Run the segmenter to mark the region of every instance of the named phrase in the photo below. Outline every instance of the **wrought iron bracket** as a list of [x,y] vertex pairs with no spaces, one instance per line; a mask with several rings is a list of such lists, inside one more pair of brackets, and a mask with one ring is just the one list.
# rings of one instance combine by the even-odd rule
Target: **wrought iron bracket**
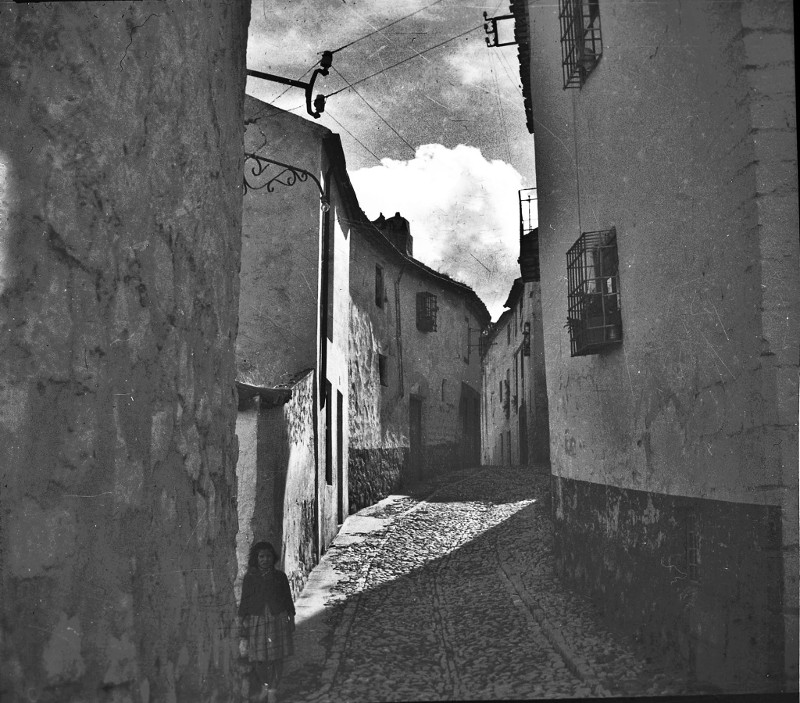
[[324,111],[325,105],[325,96],[319,93],[313,100],[313,110],[312,107],[312,95],[315,82],[319,75],[327,76],[332,63],[332,52],[323,50],[320,62],[320,67],[315,69],[309,82],[303,82],[251,69],[247,69],[246,73],[250,76],[283,84],[304,89],[305,91],[307,113],[316,119],[318,119]]
[[500,42],[498,35],[498,22],[508,20],[515,20],[514,14],[512,14],[489,18],[485,10],[483,13],[485,23],[483,26],[485,33],[488,35],[485,40],[488,47],[498,47],[516,44],[517,40],[504,42]]
[[[249,190],[258,190],[265,189],[269,192],[274,192],[274,184],[290,187],[298,182],[305,182],[310,179],[314,182],[320,194],[320,200],[323,211],[328,211],[330,207],[323,188],[316,176],[307,170],[253,153],[245,152],[245,170],[243,178],[244,191],[245,195]],[[277,166],[282,170],[258,185],[258,181],[248,180],[248,176],[252,179],[259,179],[272,166]]]

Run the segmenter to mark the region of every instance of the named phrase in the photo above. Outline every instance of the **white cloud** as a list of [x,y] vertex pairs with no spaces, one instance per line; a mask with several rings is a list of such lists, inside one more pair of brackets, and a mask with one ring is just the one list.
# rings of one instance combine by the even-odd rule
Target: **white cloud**
[[355,170],[351,176],[360,204],[370,218],[375,220],[381,211],[387,217],[399,212],[410,222],[415,258],[471,286],[487,306],[494,320],[500,315],[512,282],[518,276],[519,220],[518,190],[524,186],[522,177],[512,165],[500,160],[487,160],[478,148],[461,145],[451,149],[439,144],[427,144],[419,147],[414,158],[409,161],[382,159],[380,166]]

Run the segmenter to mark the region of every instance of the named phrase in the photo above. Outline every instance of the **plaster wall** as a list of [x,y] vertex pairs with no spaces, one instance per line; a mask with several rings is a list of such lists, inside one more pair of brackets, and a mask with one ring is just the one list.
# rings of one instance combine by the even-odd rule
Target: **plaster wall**
[[[621,5],[600,2],[604,55],[581,90],[562,90],[557,7],[532,2],[530,49],[539,203],[542,304],[558,533],[566,572],[599,591],[614,572],[624,574],[619,589],[609,588],[619,619],[652,625],[644,595],[636,606],[621,606],[619,599],[636,595],[623,584],[634,563],[643,565],[678,533],[698,524],[706,568],[698,584],[698,600],[664,599],[659,606],[673,616],[673,641],[684,633],[692,645],[687,654],[697,675],[724,687],[760,690],[782,685],[796,686],[797,418],[797,182],[792,14],[790,2],[712,4],[663,2]],[[598,355],[570,359],[566,317],[566,252],[581,232],[613,227],[618,231],[623,344]],[[782,684],[776,680],[775,656],[783,644],[763,635],[780,626],[772,608],[762,608],[759,592],[783,579],[782,597],[786,665]],[[764,554],[781,562],[781,568],[764,570],[767,586],[748,570],[735,601],[719,598],[731,563],[758,562]],[[648,518],[636,510],[644,494],[659,503],[661,531],[615,555]],[[638,592],[657,592],[665,573],[643,567],[635,573],[649,585]],[[715,525],[720,510],[738,527],[732,545]],[[781,527],[781,548],[764,526],[777,516]],[[638,528],[614,519],[616,513],[634,515]],[[594,549],[607,555],[602,565],[591,558]],[[684,514],[675,511],[682,497]]]
[[0,292],[0,493],[1,577],[0,699],[43,701],[228,701],[232,674],[236,522],[234,345],[237,323],[241,214],[242,104],[249,3],[7,3],[0,8]]
[[[259,190],[248,190],[243,200],[240,318],[237,340],[237,368],[239,380],[255,385],[272,386],[289,382],[298,371],[316,366],[318,350],[318,320],[320,241],[321,222],[320,193],[313,181],[309,179],[290,186],[278,182]],[[329,130],[291,113],[276,109],[247,95],[245,101],[245,150],[307,170],[322,179],[322,139]],[[281,166],[269,165],[261,176],[253,176],[254,161],[248,160],[245,164],[245,175],[252,184],[261,185],[281,172]],[[280,180],[288,183],[290,174],[286,173]]]
[[[351,293],[351,324],[349,362],[350,386],[350,501],[356,509],[375,502],[399,487],[403,480],[412,480],[409,464],[409,397],[416,397],[422,402],[422,439],[423,471],[433,471],[480,459],[476,450],[474,459],[466,459],[463,423],[460,411],[463,382],[480,394],[480,363],[477,347],[468,349],[469,335],[476,346],[483,323],[466,299],[432,274],[422,271],[393,251],[369,239],[378,235],[366,227],[355,229],[351,249],[350,289]],[[425,291],[436,294],[438,307],[436,332],[420,332],[416,325],[416,293]],[[385,285],[382,308],[375,303],[376,265],[382,266]],[[387,357],[385,385],[380,385],[379,354]],[[477,423],[474,442],[477,451],[479,430]]]
[[[653,3],[646,6],[607,7],[603,15],[604,56],[581,91],[561,89],[557,15],[553,6],[533,5],[536,118],[556,127],[551,135],[541,128],[537,170],[542,181],[540,190],[542,283],[553,455],[561,475],[638,488],[748,502],[779,502],[780,466],[763,460],[763,437],[773,399],[763,388],[764,359],[775,345],[782,348],[797,336],[795,323],[783,324],[787,336],[772,340],[763,338],[759,226],[750,110],[740,108],[751,100],[739,11],[694,4]],[[617,226],[624,344],[601,355],[570,359],[566,318],[566,251],[583,231],[613,227]],[[632,33],[649,40],[646,46],[631,46],[621,38]],[[796,244],[785,251],[789,258],[796,254]]]
[[[319,481],[321,548],[323,553],[333,540],[348,511],[349,388],[348,383],[348,362],[350,319],[349,291],[351,227],[351,217],[342,190],[342,185],[335,176],[331,181],[332,205],[330,216],[333,257],[333,281],[329,289],[333,299],[330,304],[333,314],[328,322],[331,331],[330,338],[324,339],[327,349],[324,375],[331,387],[330,410],[320,407],[318,413],[320,426]],[[326,452],[324,446],[329,437],[331,444],[330,451]],[[324,427],[330,416],[331,428],[328,433]],[[332,466],[326,469],[327,457],[331,458]]]

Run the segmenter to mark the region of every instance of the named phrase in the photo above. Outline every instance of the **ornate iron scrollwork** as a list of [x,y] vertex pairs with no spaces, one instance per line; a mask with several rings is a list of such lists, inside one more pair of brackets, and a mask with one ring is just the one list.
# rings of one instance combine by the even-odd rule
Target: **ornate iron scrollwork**
[[[249,190],[260,190],[264,189],[268,192],[274,192],[275,184],[291,187],[298,182],[305,182],[310,179],[314,182],[318,189],[323,210],[327,210],[329,206],[323,189],[317,177],[307,170],[253,153],[245,153],[245,169],[243,179],[244,191],[245,195]],[[279,171],[270,177],[264,174],[273,166],[278,167]],[[265,180],[260,183],[258,179],[263,176]]]

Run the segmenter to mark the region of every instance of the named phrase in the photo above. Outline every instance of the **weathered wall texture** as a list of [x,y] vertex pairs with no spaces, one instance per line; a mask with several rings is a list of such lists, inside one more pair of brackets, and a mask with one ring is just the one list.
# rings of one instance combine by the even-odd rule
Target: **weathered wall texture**
[[[298,392],[298,378],[302,375],[302,397],[311,394],[307,406],[293,399],[285,411],[269,410],[269,425],[258,424],[258,464],[253,480],[264,489],[253,496],[258,533],[272,535],[276,548],[283,542],[286,571],[297,587],[313,565],[308,554],[321,554],[332,541],[347,510],[347,446],[348,412],[347,361],[349,317],[349,216],[347,212],[349,193],[343,155],[338,137],[324,127],[249,97],[245,101],[246,128],[245,151],[306,171],[292,172],[274,164],[266,164],[261,174],[257,162],[247,159],[244,176],[252,187],[244,197],[240,321],[237,349],[238,380],[261,387],[291,386]],[[309,499],[304,482],[297,506],[289,483],[278,490],[274,471],[291,481],[292,472],[304,475],[312,489]],[[290,512],[283,511],[283,495],[294,506]],[[325,195],[328,211],[321,209],[320,187]],[[295,438],[302,425],[303,441]],[[240,477],[249,470],[244,462]],[[311,381],[304,377],[311,368]],[[256,452],[249,444],[244,451]]]
[[[699,522],[702,566],[691,617],[681,617],[675,601],[664,600],[675,628],[665,638],[689,637],[695,644],[690,663],[699,677],[724,687],[761,689],[779,686],[771,676],[784,652],[775,641],[765,657],[757,649],[767,644],[749,632],[771,627],[773,615],[757,595],[758,574],[736,601],[734,616],[722,597],[729,554],[757,552],[779,558],[774,539],[760,528],[760,515],[781,513],[785,584],[787,686],[796,686],[797,412],[797,186],[792,17],[790,2],[707,4],[660,2],[628,5],[600,4],[604,56],[581,90],[562,90],[557,7],[532,3],[530,43],[538,184],[543,308],[552,458],[559,503],[561,549],[583,542],[594,547],[578,551],[580,563],[564,559],[568,572],[598,591],[618,567],[636,579],[632,588],[662,593],[673,576],[670,568],[635,569],[633,563],[654,563],[640,543],[624,562],[618,547],[629,539],[630,529],[614,520],[602,486],[619,488],[622,512],[638,509],[640,491],[652,495],[660,510],[675,510],[671,497],[687,499],[698,516],[712,516],[724,502],[727,522],[739,522],[732,546],[713,520]],[[566,317],[566,252],[581,232],[613,227],[617,230],[624,343],[604,354],[570,359]],[[671,544],[685,528],[681,518],[658,521],[657,544]],[[608,610],[620,612],[624,590],[611,590]],[[761,587],[771,588],[778,577],[770,568]],[[725,631],[705,626],[713,618],[728,624]],[[603,565],[589,557],[599,549],[607,556]],[[642,614],[643,627],[660,627]]]
[[281,567],[287,574],[295,596],[299,595],[309,573],[315,564],[316,536],[314,465],[314,415],[313,372],[309,371],[291,385],[291,398],[286,404],[268,407],[257,394],[244,408],[240,407],[236,427],[240,450],[237,466],[239,525],[237,540],[238,571],[237,593],[246,570],[250,546],[255,542],[264,540],[272,543],[281,556]]
[[[479,411],[480,367],[477,343],[481,329],[489,322],[488,313],[472,292],[405,257],[385,242],[375,228],[367,222],[352,231],[350,282],[351,297],[349,370],[350,386],[350,458],[349,471],[351,511],[373,503],[426,472],[479,462]],[[437,329],[428,333],[416,329],[416,293],[429,292],[437,296]],[[410,441],[409,400],[412,396],[421,403],[421,434],[418,451],[419,465],[415,466]],[[376,305],[376,264],[383,268],[384,289],[383,306]],[[465,431],[464,412],[474,413],[474,431]],[[380,384],[379,355],[386,357],[385,385]],[[470,334],[474,348],[467,347]]]
[[[271,386],[287,382],[300,370],[317,365],[319,322],[318,318],[321,214],[319,191],[312,179],[289,186],[278,182],[259,190],[249,190],[243,200],[243,213],[240,315],[237,343],[237,368],[239,380],[256,385]],[[262,155],[309,171],[319,179],[322,175],[322,138],[330,132],[324,127],[246,96],[245,101],[245,152]],[[251,185],[260,186],[279,174],[284,169],[270,164],[261,176],[253,176],[254,161],[245,162],[245,174]],[[291,175],[287,173],[280,180],[288,182]]]
[[4,700],[160,701],[227,700],[232,652],[229,630],[234,621],[235,533],[234,340],[236,332],[241,214],[242,102],[249,3],[192,2],[4,4],[0,10],[0,342],[0,462],[3,489],[0,501],[2,595],[0,697]]
[[[549,473],[549,427],[541,318],[541,297],[538,282],[523,282],[519,279],[515,284],[506,304],[508,308],[495,324],[482,359],[482,463],[486,465],[511,464],[523,464],[534,465]],[[529,354],[525,355],[523,349],[524,344],[525,322],[529,324]],[[504,386],[508,378],[508,397]]]

